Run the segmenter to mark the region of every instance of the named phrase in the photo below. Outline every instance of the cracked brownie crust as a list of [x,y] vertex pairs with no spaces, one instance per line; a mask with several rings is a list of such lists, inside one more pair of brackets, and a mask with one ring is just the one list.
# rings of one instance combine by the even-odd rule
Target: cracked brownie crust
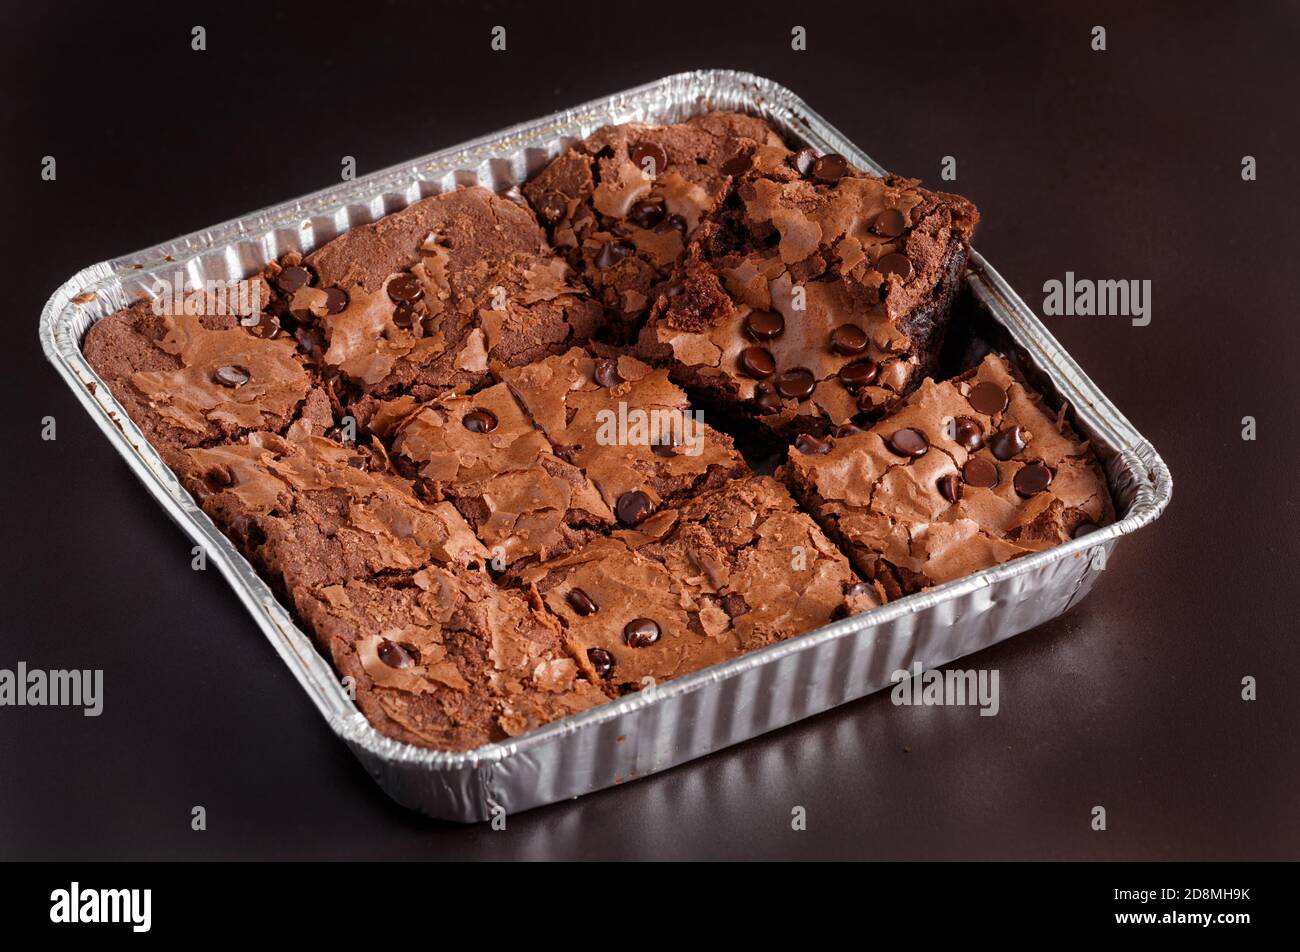
[[[951,380],[934,380],[936,360],[978,215],[964,198],[925,191],[912,179],[865,175],[836,157],[793,152],[758,118],[713,112],[673,126],[607,126],[559,157],[521,189],[527,205],[473,187],[431,197],[339,236],[305,256],[289,252],[255,278],[261,309],[207,314],[205,301],[162,315],[143,300],[96,323],[82,344],[88,360],[203,509],[276,591],[337,670],[371,724],[390,737],[435,749],[464,750],[499,740],[964,574],[1074,537],[1113,518],[1103,476],[1091,453],[998,356]],[[778,477],[753,474],[741,449],[756,459],[776,440],[793,441]],[[728,422],[729,431],[705,424],[699,407]]]

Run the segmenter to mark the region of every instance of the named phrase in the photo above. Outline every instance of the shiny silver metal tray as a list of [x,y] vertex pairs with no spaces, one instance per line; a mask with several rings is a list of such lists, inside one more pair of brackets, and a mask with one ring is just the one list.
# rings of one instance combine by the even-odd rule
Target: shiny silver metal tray
[[357,224],[373,221],[419,198],[469,183],[506,193],[570,145],[605,124],[625,121],[672,122],[709,109],[739,110],[764,116],[791,141],[842,154],[860,168],[884,171],[786,88],[751,74],[710,70],[679,74],[451,148],[83,270],[52,294],[42,313],[39,332],[46,355],[155,499],[209,555],[330,725],[394,800],[438,818],[473,821],[539,806],[654,773],[887,687],[893,672],[919,662],[928,669],[979,650],[1062,614],[1087,594],[1121,538],[1156,520],[1171,498],[1172,480],[1161,458],[1051,336],[1024,302],[977,252],[966,281],[976,300],[996,321],[1050,400],[1068,405],[1070,418],[1092,441],[1104,464],[1120,519],[1088,536],[972,575],[515,737],[461,754],[433,751],[390,740],[372,728],[343,690],[334,672],[246,560],[195,504],[84,359],[79,346],[87,327],[181,270],[193,283],[243,278],[290,249],[308,251]]

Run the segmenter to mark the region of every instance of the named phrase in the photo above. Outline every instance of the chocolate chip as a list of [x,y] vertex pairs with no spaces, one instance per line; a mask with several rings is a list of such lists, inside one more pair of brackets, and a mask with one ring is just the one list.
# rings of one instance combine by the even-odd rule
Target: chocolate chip
[[793,165],[800,175],[806,177],[811,172],[812,168],[818,157],[816,152],[811,148],[804,148],[793,156]]
[[248,327],[249,333],[256,337],[264,339],[272,339],[279,335],[283,329],[278,319],[270,314],[263,312],[259,316],[258,323]]
[[857,398],[857,406],[859,410],[865,413],[873,413],[877,408],[877,400],[880,395],[864,388]]
[[768,341],[776,338],[782,334],[785,325],[783,316],[776,312],[764,310],[751,310],[745,320],[745,329],[749,336],[756,340],[763,341]]
[[629,527],[637,525],[646,519],[651,513],[654,506],[646,493],[637,490],[627,492],[621,495],[616,502],[616,515],[620,523]]
[[1029,498],[1046,489],[1051,482],[1053,477],[1052,471],[1045,465],[1037,460],[1027,464],[1019,469],[1014,476],[1013,483],[1015,490],[1022,498]]
[[848,168],[847,160],[840,154],[830,153],[817,159],[813,162],[810,170],[813,178],[828,184],[837,182],[846,172]]
[[997,486],[1000,480],[1000,475],[997,465],[984,457],[973,457],[964,464],[962,471],[962,478],[965,483],[978,488],[992,488]]
[[851,356],[859,354],[867,349],[869,341],[867,334],[859,326],[852,324],[842,324],[832,330],[830,337],[830,345],[832,350],[840,355]]
[[393,319],[395,325],[401,329],[410,330],[419,320],[419,316],[411,304],[404,302],[397,304],[394,310]]
[[895,208],[888,208],[881,212],[876,218],[872,228],[875,233],[887,237],[900,237],[906,229],[906,219],[902,212]]
[[346,309],[349,303],[349,295],[342,289],[335,287],[325,289],[325,307],[328,314],[336,314],[340,313]]
[[914,458],[918,458],[925,455],[929,448],[928,440],[921,432],[910,428],[902,428],[897,430],[888,438],[887,443],[891,451],[899,455]]
[[390,668],[401,669],[412,667],[418,663],[418,652],[411,646],[385,639],[380,642],[377,652],[379,659]]
[[806,455],[821,455],[831,452],[831,443],[812,434],[806,433],[800,433],[796,439],[794,445],[802,453]]
[[781,396],[793,399],[805,399],[813,393],[815,388],[815,378],[810,370],[800,367],[795,367],[784,372],[776,379],[776,387]]
[[612,388],[624,381],[618,372],[616,359],[610,358],[597,360],[594,367],[593,377],[600,386],[607,388]]
[[240,366],[222,366],[215,371],[214,378],[217,383],[230,388],[237,388],[249,382],[250,378],[249,370]]
[[229,487],[235,483],[235,475],[231,467],[225,464],[215,464],[206,474],[206,479],[213,486],[219,488]]
[[548,191],[541,196],[538,205],[538,212],[546,222],[553,225],[559,221],[567,214],[568,204],[567,199],[562,193],[555,191]]
[[671,458],[676,456],[676,444],[672,442],[666,443],[659,442],[651,444],[651,452],[655,455],[662,458]]
[[623,634],[625,643],[631,648],[642,648],[651,646],[659,640],[661,632],[658,624],[649,618],[635,618],[625,626]]
[[755,402],[760,411],[765,414],[779,412],[782,408],[782,401],[774,386],[769,382],[762,382],[755,389]]
[[305,286],[311,283],[312,277],[310,272],[305,268],[297,266],[291,266],[282,270],[275,279],[277,287],[285,294],[290,295]]
[[911,277],[913,272],[912,262],[903,254],[895,252],[886,255],[876,262],[875,268],[883,275],[897,274],[905,281]]
[[997,433],[988,441],[989,449],[998,460],[1004,461],[1009,460],[1024,450],[1027,445],[1019,426],[1013,426]]
[[961,487],[958,475],[955,473],[949,473],[939,478],[937,482],[937,488],[944,499],[951,503],[955,503],[960,499],[961,493]]
[[834,430],[832,435],[837,438],[843,438],[865,432],[862,428],[852,423],[845,423],[840,425]]
[[838,372],[838,377],[843,386],[851,391],[855,391],[872,383],[878,376],[878,365],[869,358],[844,365]]
[[616,239],[605,242],[598,253],[595,262],[596,267],[602,269],[608,268],[622,260],[634,251],[635,247],[626,240]]
[[646,141],[637,143],[631,148],[631,159],[638,169],[647,172],[652,176],[656,176],[662,173],[668,166],[668,157],[663,147],[656,143]]
[[1099,530],[1100,526],[1090,522],[1085,521],[1076,526],[1070,536],[1075,539],[1090,534]]
[[571,608],[578,614],[585,617],[595,613],[599,609],[592,599],[582,589],[574,587],[567,595],[566,599]]
[[976,452],[983,444],[983,432],[979,423],[968,417],[956,417],[953,425],[954,441],[969,452]]
[[646,229],[650,229],[659,224],[664,220],[666,213],[664,200],[660,198],[649,198],[637,201],[631,207],[628,217],[636,226]]
[[611,653],[604,649],[596,647],[587,649],[587,656],[598,677],[608,680],[611,676],[615,665],[614,659]]
[[775,371],[775,362],[770,352],[765,348],[757,346],[752,346],[744,349],[739,356],[739,366],[742,372],[753,379],[765,379],[771,376]]
[[468,430],[475,433],[490,433],[498,427],[498,420],[492,412],[482,409],[474,409],[465,414],[462,418],[462,424]]
[[677,230],[684,237],[688,229],[688,224],[685,218],[679,214],[670,214],[655,228],[655,232],[661,234],[665,233],[671,230]]
[[990,382],[982,382],[973,386],[968,396],[968,401],[975,410],[987,416],[993,416],[999,414],[1006,408],[1008,401],[1007,393],[999,386]]
[[411,274],[402,274],[390,280],[387,286],[387,293],[394,302],[403,302],[411,304],[419,300],[423,294],[423,289],[418,278]]
[[724,175],[734,177],[738,177],[748,170],[752,165],[752,156],[742,154],[727,160],[720,167],[720,172]]

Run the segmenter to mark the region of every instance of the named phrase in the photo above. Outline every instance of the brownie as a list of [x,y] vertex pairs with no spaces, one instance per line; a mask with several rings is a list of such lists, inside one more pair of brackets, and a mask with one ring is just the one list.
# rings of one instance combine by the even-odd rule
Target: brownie
[[790,447],[782,476],[829,535],[843,547],[862,576],[879,584],[891,599],[1063,542],[1111,521],[1113,513],[1105,479],[1094,455],[1059,415],[1052,417],[1002,357],[990,354],[972,371],[942,383],[927,378],[903,405],[868,429],[823,439],[807,434]]
[[686,240],[725,197],[732,181],[730,161],[762,144],[778,145],[779,137],[760,119],[739,114],[715,111],[675,125],[658,126],[630,123],[604,127],[556,159],[523,187],[523,193],[548,229],[553,244],[586,281],[598,299],[611,310],[626,335],[634,332],[681,256]]
[[637,525],[664,502],[722,485],[726,480],[747,474],[748,468],[729,436],[706,425],[700,412],[691,410],[685,393],[668,379],[667,370],[655,369],[632,357],[600,358],[578,348],[521,368],[503,369],[499,374],[547,437],[556,454],[583,470],[622,526]]
[[[289,315],[300,325],[300,335],[323,371],[341,373],[352,388],[373,396],[390,397],[402,392],[426,400],[449,388],[470,388],[490,382],[489,364],[520,365],[587,340],[599,327],[604,313],[562,259],[550,252],[541,229],[529,209],[476,186],[426,198],[379,220],[350,230],[307,256],[291,283],[306,279],[288,298]],[[282,271],[272,277],[280,285]]]
[[[500,383],[471,395],[449,393],[430,403],[408,410],[408,415],[391,426],[394,465],[418,481],[417,490],[427,498],[451,500],[473,528],[500,568],[528,556],[547,558],[560,554],[582,541],[592,530],[613,525],[613,511],[581,469],[553,453],[549,442],[516,401],[506,384]],[[372,424],[382,435],[391,427],[381,418]]]
[[482,573],[462,572],[431,565],[414,574],[409,584],[396,587],[355,580],[312,590],[301,598],[301,614],[341,676],[351,677],[359,707],[371,723],[382,732],[401,741],[446,750],[465,750],[502,740],[611,699],[606,690],[584,676],[564,646],[554,620],[530,608],[521,594],[498,589]]
[[623,693],[666,680],[821,626],[840,616],[850,595],[860,609],[875,603],[866,587],[859,584],[846,559],[808,516],[798,511],[786,490],[771,477],[748,477],[659,512],[635,529],[624,529],[596,539],[567,556],[521,569],[518,581],[535,588],[547,610],[561,621],[566,642],[588,679],[607,682]]
[[286,337],[263,339],[241,325],[238,314],[158,313],[150,301],[140,301],[103,319],[88,329],[83,345],[85,356],[164,460],[175,469],[186,464],[183,449],[217,441],[237,439],[248,432],[266,430],[282,432],[298,417],[328,425],[330,401],[316,384],[294,342]]
[[778,145],[763,145],[734,164],[744,165],[726,202],[695,232],[675,277],[660,296],[638,342],[638,354],[673,368],[674,378],[694,392],[744,413],[746,418],[787,437],[800,432],[823,434],[842,424],[876,418],[932,373],[969,251],[969,240],[979,214],[963,197],[927,191],[914,179],[875,176],[852,168],[841,156],[794,152]]

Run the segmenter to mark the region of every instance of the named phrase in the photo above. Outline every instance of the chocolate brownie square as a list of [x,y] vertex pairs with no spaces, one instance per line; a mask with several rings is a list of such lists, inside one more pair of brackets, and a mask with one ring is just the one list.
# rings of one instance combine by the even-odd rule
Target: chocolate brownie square
[[979,213],[965,198],[923,190],[915,179],[875,176],[854,169],[841,157],[765,145],[738,159],[735,185],[726,202],[694,235],[677,275],[660,296],[638,342],[638,355],[673,367],[674,379],[697,393],[740,410],[770,430],[787,436],[802,432],[826,434],[839,425],[876,418],[933,370]]
[[563,553],[589,536],[593,530],[613,525],[613,512],[580,468],[554,454],[548,441],[516,401],[506,384],[501,383],[469,395],[452,392],[421,406],[406,398],[395,403],[407,405],[407,415],[390,426],[382,417],[371,423],[383,436],[392,433],[392,457],[398,469],[416,481],[417,490],[425,499],[451,500],[473,528],[499,568],[528,556],[547,558]]
[[587,340],[600,326],[604,313],[564,262],[549,251],[543,233],[529,209],[476,186],[425,198],[376,222],[351,229],[272,277],[278,287],[292,289],[287,306],[302,341],[325,376],[339,372],[358,392],[383,398],[406,393],[424,401],[449,388],[468,389],[491,382],[489,364],[520,365]]
[[704,424],[703,414],[692,411],[684,392],[669,381],[667,372],[626,356],[599,358],[577,347],[563,355],[548,358],[523,367],[501,369],[500,375],[550,442],[556,455],[581,469],[622,526],[637,525],[664,503],[719,486],[725,481],[748,474],[748,468],[730,437]]
[[850,598],[856,611],[876,603],[868,587],[859,582],[846,559],[808,516],[798,511],[786,490],[770,476],[741,479],[655,514],[635,529],[619,530],[557,560],[521,567],[512,578],[535,589],[547,609],[561,621],[567,645],[589,679],[607,682],[624,692],[666,680],[821,626],[842,615]]
[[730,161],[762,144],[779,144],[779,138],[761,119],[734,113],[712,112],[675,125],[658,126],[630,123],[604,127],[559,157],[523,187],[524,194],[549,230],[552,242],[631,335],[679,259],[687,239],[724,198],[733,178]]
[[358,580],[314,588],[300,596],[300,612],[339,673],[352,679],[358,705],[374,727],[396,740],[444,750],[465,750],[510,737],[609,700],[607,690],[585,677],[566,649],[554,620],[530,608],[521,594],[497,589],[484,574],[428,565],[398,586]]
[[892,599],[1061,543],[1110,521],[1114,517],[1105,479],[1094,456],[1059,414],[1054,417],[1001,357],[989,354],[975,370],[941,383],[928,379],[898,409],[866,430],[849,431],[825,440],[805,434],[790,449],[782,474],[794,493],[846,552],[863,577],[879,583]]

